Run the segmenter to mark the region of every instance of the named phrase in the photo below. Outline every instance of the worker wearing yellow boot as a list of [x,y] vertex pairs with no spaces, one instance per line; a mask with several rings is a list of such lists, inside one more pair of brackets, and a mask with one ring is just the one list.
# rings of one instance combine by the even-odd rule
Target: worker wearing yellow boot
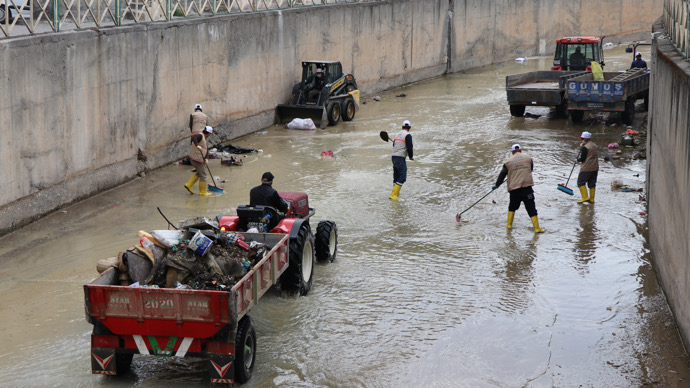
[[519,144],[514,144],[511,148],[512,156],[505,162],[495,184],[492,188],[493,191],[502,184],[507,176],[507,188],[510,195],[510,200],[508,210],[508,217],[507,228],[511,230],[515,211],[520,208],[520,203],[524,202],[526,210],[532,221],[535,233],[541,233],[545,230],[539,227],[533,189],[534,182],[532,177],[533,165],[533,160],[527,153],[523,153]]
[[184,186],[190,194],[194,194],[193,189],[194,184],[198,181],[199,183],[199,195],[206,196],[212,195],[205,190],[207,188],[205,164],[207,163],[206,158],[208,150],[208,147],[206,139],[213,133],[213,128],[207,125],[202,132],[192,133],[190,146],[189,157],[192,165],[195,169],[195,173]]
[[[577,181],[577,185],[583,198],[577,202],[582,203],[587,202],[594,203],[594,200],[599,167],[598,158],[598,146],[591,141],[591,133],[584,131],[579,138],[582,140],[581,146],[580,155],[577,161],[582,163]],[[587,192],[587,188],[589,188],[589,193]]]
[[411,129],[411,123],[407,120],[403,120],[402,129],[396,135],[393,144],[392,160],[393,166],[393,175],[394,185],[390,199],[396,200],[399,196],[400,189],[405,182],[407,177],[407,170],[406,159],[408,156],[410,160],[414,160],[413,155],[413,149],[412,136],[408,133]]

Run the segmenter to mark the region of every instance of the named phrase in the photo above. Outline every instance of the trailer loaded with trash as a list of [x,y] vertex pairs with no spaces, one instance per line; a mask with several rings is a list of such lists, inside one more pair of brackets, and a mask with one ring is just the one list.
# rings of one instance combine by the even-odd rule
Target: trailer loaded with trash
[[302,193],[280,193],[291,205],[286,215],[269,206],[239,206],[236,215],[221,215],[212,220],[201,217],[175,225],[168,221],[172,229],[139,232],[140,243],[112,258],[100,260],[97,265],[99,276],[84,286],[86,320],[94,326],[91,338],[91,365],[93,374],[116,375],[127,371],[135,354],[163,357],[199,357],[207,359],[210,383],[246,383],[251,377],[256,357],[256,332],[249,311],[273,285],[280,291],[305,295],[311,289],[315,259],[327,262],[334,260],[337,252],[337,227],[333,221],[320,221],[315,238],[308,221],[316,213],[308,205],[307,195]]

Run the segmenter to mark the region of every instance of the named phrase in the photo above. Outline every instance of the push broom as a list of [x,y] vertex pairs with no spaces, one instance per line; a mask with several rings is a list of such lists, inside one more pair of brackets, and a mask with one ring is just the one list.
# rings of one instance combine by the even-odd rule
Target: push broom
[[[574,195],[574,194],[573,190],[567,187],[567,185],[577,163],[577,158],[574,163],[569,176],[565,184],[558,184],[557,189],[569,195]],[[578,156],[579,158],[579,153]]]

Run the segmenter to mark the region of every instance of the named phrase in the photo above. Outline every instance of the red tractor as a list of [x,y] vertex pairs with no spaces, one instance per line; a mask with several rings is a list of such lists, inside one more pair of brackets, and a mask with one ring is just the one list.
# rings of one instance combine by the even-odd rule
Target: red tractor
[[578,36],[574,37],[566,37],[556,40],[557,45],[556,47],[552,70],[557,71],[569,71],[578,70],[591,71],[591,62],[598,62],[604,68],[604,61],[602,45],[604,37],[600,38],[592,36]]
[[289,266],[280,279],[280,289],[291,292],[298,292],[302,295],[306,295],[312,286],[313,270],[315,260],[332,262],[337,254],[337,227],[335,223],[330,221],[319,221],[315,237],[308,220],[316,213],[314,209],[309,207],[307,194],[301,193],[279,192],[280,196],[289,203],[289,209],[285,214],[270,206],[239,206],[236,211],[237,215],[221,215],[217,217],[221,230],[245,232],[244,235],[256,233],[254,241],[262,234],[289,234]]

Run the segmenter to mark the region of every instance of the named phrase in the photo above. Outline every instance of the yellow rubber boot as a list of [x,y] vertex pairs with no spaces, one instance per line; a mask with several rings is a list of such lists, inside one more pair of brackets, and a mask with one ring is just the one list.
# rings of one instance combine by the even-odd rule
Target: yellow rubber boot
[[211,194],[206,191],[207,185],[207,183],[202,181],[200,181],[199,184],[199,195],[204,196],[210,196]]
[[515,213],[514,211],[508,211],[508,216],[507,227],[508,229],[512,229],[512,225]]
[[194,185],[198,180],[198,178],[196,174],[192,176],[184,186],[188,190],[190,194],[194,194],[193,190],[192,190]]
[[400,190],[402,186],[397,184],[395,184],[392,191],[391,197],[389,198],[394,200],[398,199]]
[[590,188],[589,191],[589,201],[592,203],[594,203],[595,193],[595,188]]
[[546,230],[540,228],[537,216],[536,215],[532,217],[531,218],[532,222],[534,227],[535,233],[542,233]]
[[582,199],[578,201],[578,203],[582,203],[587,202],[590,200],[588,196],[587,190],[586,186],[583,185],[578,187],[582,196]]

